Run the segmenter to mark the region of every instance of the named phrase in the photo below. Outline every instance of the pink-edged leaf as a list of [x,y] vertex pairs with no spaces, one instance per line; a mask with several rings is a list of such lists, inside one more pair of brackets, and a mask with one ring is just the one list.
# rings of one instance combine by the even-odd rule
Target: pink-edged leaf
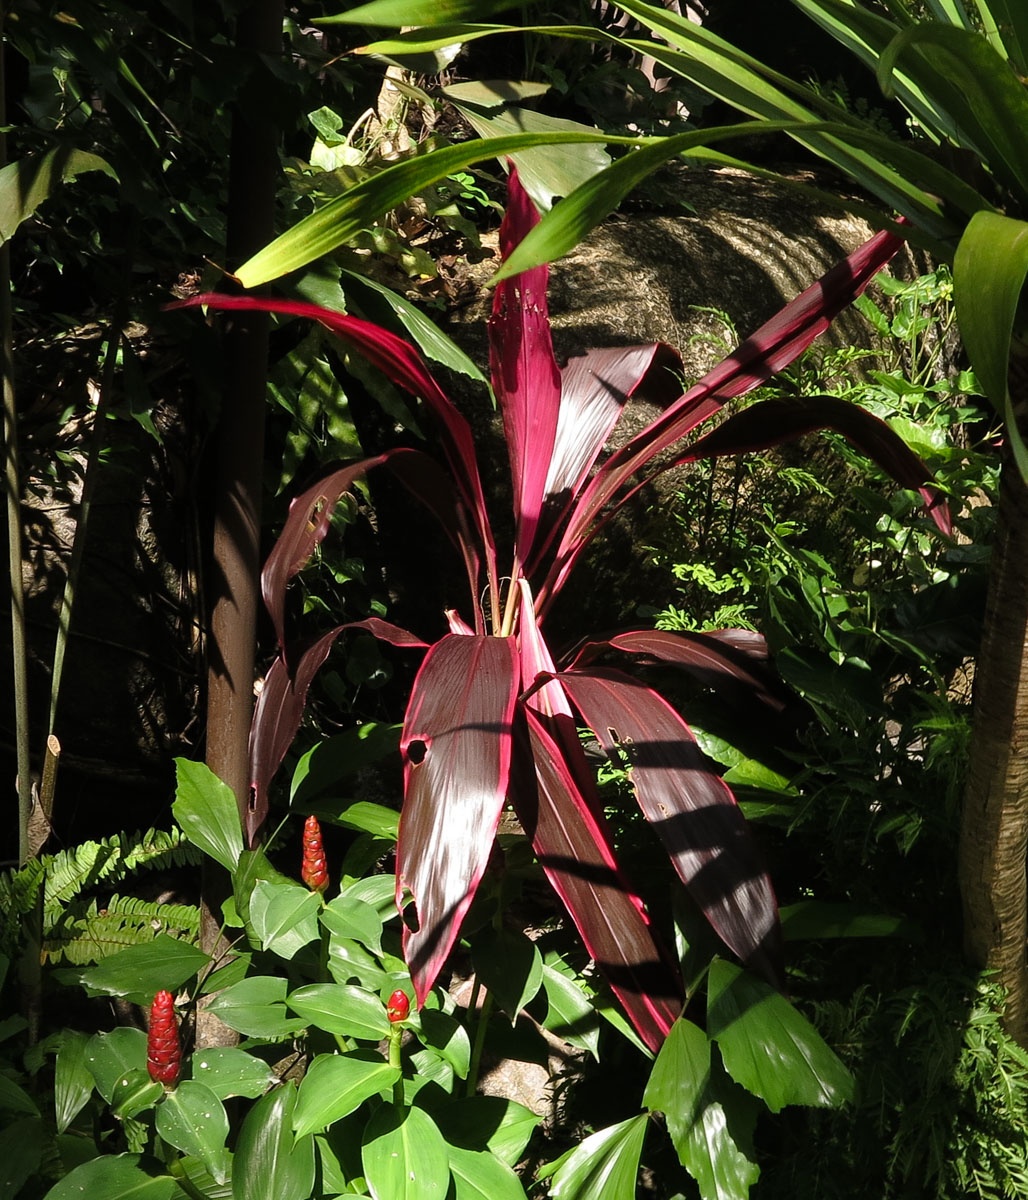
[[295,654],[297,661],[295,675],[291,677],[285,656],[277,657],[268,671],[255,706],[249,736],[250,789],[246,817],[247,844],[252,847],[268,814],[268,789],[300,726],[312,680],[326,659],[337,637],[347,629],[362,629],[397,646],[428,649],[427,644],[405,630],[374,617],[335,627]]
[[308,562],[315,548],[326,536],[334,509],[342,495],[348,491],[355,480],[386,460],[386,454],[357,462],[333,472],[313,485],[291,501],[286,521],[265,563],[261,576],[261,587],[265,605],[271,617],[279,647],[285,648],[284,616],[286,588],[289,582]]
[[[529,554],[541,514],[561,399],[560,377],[553,353],[547,304],[548,267],[544,265],[505,280],[495,288],[489,330],[492,383],[503,417],[513,480],[517,539],[522,555]],[[508,203],[500,231],[500,251],[505,259],[538,222],[539,215],[512,166],[508,183]]]
[[931,471],[887,423],[858,406],[838,397],[821,395],[812,397],[778,398],[759,402],[729,418],[714,431],[694,443],[670,465],[679,465],[701,459],[761,450],[816,430],[831,429],[844,435],[852,445],[876,463],[903,487],[920,491],[925,500],[929,514],[943,533],[951,535],[952,528],[949,511],[942,495],[928,484],[932,477]]
[[861,294],[874,276],[903,245],[902,237],[882,231],[833,268],[781,310],[669,408],[614,455],[597,472],[574,507],[546,582],[544,604],[549,601],[594,533],[599,516],[607,505],[618,497],[632,476],[646,467],[656,455],[693,430],[729,400],[747,393],[793,362],[850,302]]
[[463,635],[474,635],[476,631],[469,626],[455,609],[445,609],[444,613],[451,633]]
[[527,732],[535,769],[535,780],[519,776],[512,796],[518,816],[533,845],[538,860],[572,918],[589,953],[610,984],[644,1043],[656,1053],[681,1010],[681,998],[675,977],[655,939],[641,902],[620,873],[592,804],[583,794],[587,772],[576,778],[567,761],[565,750],[553,739],[538,715],[526,712]]
[[397,903],[400,908],[404,885],[413,896],[416,928],[405,918],[403,947],[420,1007],[449,953],[487,863],[509,783],[513,713],[520,680],[515,639],[448,634],[431,648],[415,680],[404,723],[401,749],[404,759],[405,790],[397,848]]
[[169,308],[205,306],[218,309],[262,311],[317,320],[358,351],[391,381],[424,401],[440,424],[446,456],[485,546],[491,547],[492,543],[470,427],[443,392],[414,347],[391,332],[369,322],[306,302],[246,295],[217,294],[200,295],[174,304]]
[[682,667],[701,683],[717,691],[724,691],[731,696],[742,693],[776,712],[785,708],[786,698],[767,670],[767,646],[763,635],[751,630],[731,629],[701,633],[664,631],[651,629],[621,630],[603,639],[587,642],[578,650],[569,666],[573,668],[586,666],[608,650],[618,650],[652,662],[664,662]]
[[748,965],[762,972],[773,983],[778,981],[780,933],[776,898],[748,827],[727,784],[710,768],[687,725],[660,695],[631,677],[615,670],[563,671],[559,681],[608,754],[616,759],[622,753],[627,760],[631,782],[641,810],[662,841],[680,877],[722,940]]

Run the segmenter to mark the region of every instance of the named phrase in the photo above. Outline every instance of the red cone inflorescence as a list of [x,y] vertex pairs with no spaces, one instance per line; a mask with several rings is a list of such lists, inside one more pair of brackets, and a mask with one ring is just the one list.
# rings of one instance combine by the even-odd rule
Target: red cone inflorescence
[[312,815],[306,819],[303,837],[303,853],[301,873],[302,879],[312,891],[324,892],[329,882],[326,860],[319,823],[316,817]]
[[160,991],[155,996],[151,1007],[147,1051],[147,1067],[150,1078],[168,1087],[173,1087],[177,1084],[180,1072],[181,1052],[178,1027],[174,1010],[173,996],[167,991]]
[[387,1015],[390,1022],[395,1024],[406,1020],[409,1014],[410,1003],[409,999],[403,990],[397,988],[390,997],[387,1006]]

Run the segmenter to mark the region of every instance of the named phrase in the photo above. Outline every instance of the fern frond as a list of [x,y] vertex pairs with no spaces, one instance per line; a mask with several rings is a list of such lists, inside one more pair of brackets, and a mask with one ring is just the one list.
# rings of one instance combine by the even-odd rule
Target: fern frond
[[196,906],[151,902],[132,897],[114,896],[101,908],[95,898],[85,911],[76,911],[76,906],[70,906],[56,926],[44,935],[43,956],[52,963],[65,963],[78,966],[91,965],[128,946],[150,942],[158,933],[166,933],[183,941],[198,942],[200,914]]

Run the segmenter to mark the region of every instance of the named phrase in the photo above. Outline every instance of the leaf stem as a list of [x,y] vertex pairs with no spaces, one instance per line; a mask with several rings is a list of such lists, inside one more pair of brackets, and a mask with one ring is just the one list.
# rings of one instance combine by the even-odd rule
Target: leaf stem
[[[486,991],[485,997],[479,1010],[468,1073],[465,1086],[465,1094],[470,1097],[476,1093],[486,1033],[493,1005],[493,1000],[490,992]],[[478,980],[476,975],[475,989],[478,989]],[[477,1003],[477,996],[473,990],[473,997]]]

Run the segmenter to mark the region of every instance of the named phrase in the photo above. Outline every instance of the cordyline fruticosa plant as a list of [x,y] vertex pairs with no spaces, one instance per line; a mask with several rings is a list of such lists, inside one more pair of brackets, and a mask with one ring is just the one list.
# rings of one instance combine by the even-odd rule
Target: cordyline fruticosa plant
[[[404,914],[403,945],[420,1005],[448,956],[486,866],[503,805],[511,802],[544,870],[647,1046],[658,1047],[682,1006],[678,982],[653,934],[643,905],[619,870],[576,726],[587,725],[607,752],[626,761],[638,804],[712,928],[743,962],[775,981],[779,928],[774,894],[735,798],[704,758],[685,722],[659,694],[619,668],[594,663],[609,651],[686,668],[709,685],[748,690],[770,710],[780,703],[766,675],[764,639],[746,629],[699,634],[630,630],[589,642],[562,660],[545,641],[545,620],[576,562],[613,513],[647,480],[672,465],[766,447],[815,429],[836,428],[905,486],[921,488],[941,529],[949,518],[927,485],[929,471],[884,423],[854,405],[833,397],[759,401],[694,441],[687,439],[728,401],[756,387],[797,357],[903,244],[895,234],[880,233],[802,294],[683,396],[676,380],[679,356],[663,345],[593,350],[558,369],[550,340],[545,265],[504,281],[496,288],[490,325],[492,382],[503,416],[512,474],[515,533],[510,565],[501,572],[469,428],[409,343],[365,321],[300,302],[209,294],[190,302],[224,308],[254,308],[317,319],[422,402],[435,421],[449,471],[417,449],[397,448],[337,470],[297,498],[262,574],[262,591],[281,647],[261,690],[251,736],[252,789],[248,833],[253,838],[266,814],[268,784],[298,728],[311,679],[344,628],[361,628],[392,644],[427,650],[412,689],[400,741],[406,781],[397,852],[397,902]],[[284,590],[327,532],[334,505],[359,476],[385,465],[436,515],[464,559],[469,607],[446,611],[449,631],[433,644],[377,618],[339,626],[303,648],[287,643],[284,628]],[[661,416],[594,468],[628,398],[645,394],[667,404]],[[513,170],[500,246],[505,258],[539,219]]]

